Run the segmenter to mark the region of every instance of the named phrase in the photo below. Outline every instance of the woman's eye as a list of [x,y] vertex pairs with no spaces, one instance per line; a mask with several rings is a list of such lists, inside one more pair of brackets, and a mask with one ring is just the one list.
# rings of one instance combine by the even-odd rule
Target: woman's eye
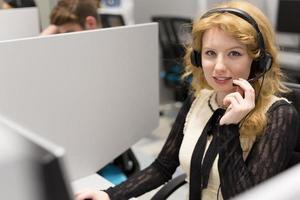
[[229,56],[241,56],[242,54],[240,52],[236,51],[231,51],[229,54]]
[[213,51],[209,50],[210,51],[206,51],[205,54],[205,55],[209,56],[213,56],[217,54]]

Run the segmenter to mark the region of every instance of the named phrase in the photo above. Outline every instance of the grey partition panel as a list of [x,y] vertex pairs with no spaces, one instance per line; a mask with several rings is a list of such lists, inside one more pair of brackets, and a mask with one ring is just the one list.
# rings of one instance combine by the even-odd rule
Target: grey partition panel
[[31,37],[39,35],[40,31],[39,17],[37,8],[33,7],[32,8],[28,8],[8,9],[0,9],[0,40],[19,39],[17,38]]
[[70,169],[72,179],[78,178],[94,172],[117,156],[158,126],[158,100],[158,28],[156,23],[139,25],[50,36],[5,42],[0,42],[0,55],[2,56],[0,68],[0,113],[9,118],[65,148],[67,152],[66,163]]

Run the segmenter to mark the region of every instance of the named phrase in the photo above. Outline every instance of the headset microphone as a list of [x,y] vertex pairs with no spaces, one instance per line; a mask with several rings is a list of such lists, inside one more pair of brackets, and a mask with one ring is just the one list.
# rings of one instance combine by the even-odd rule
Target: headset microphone
[[261,74],[258,75],[253,78],[248,79],[247,81],[250,83],[252,83],[256,81],[264,75],[264,74],[265,73]]

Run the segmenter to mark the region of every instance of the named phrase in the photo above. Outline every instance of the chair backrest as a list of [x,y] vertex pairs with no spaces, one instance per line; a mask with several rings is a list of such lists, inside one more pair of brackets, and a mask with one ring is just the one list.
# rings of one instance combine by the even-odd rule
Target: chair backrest
[[183,58],[185,51],[184,45],[188,42],[191,36],[192,24],[192,20],[189,18],[178,17],[164,16],[153,16],[151,21],[158,22],[159,26],[159,38],[161,50],[161,58],[163,69],[162,77],[166,86],[172,88],[174,91],[174,95],[175,101],[184,101],[188,95],[189,83],[180,79],[184,71],[183,62]]
[[192,20],[188,18],[178,17],[158,16],[154,16],[153,18],[152,16],[152,21],[160,23],[159,24],[159,34],[160,44],[163,52],[163,58],[170,59],[177,59],[183,56],[184,51],[183,44],[184,43],[186,38],[189,34],[191,30],[192,25],[191,27]]
[[[292,83],[288,83],[286,82],[285,84],[288,88],[292,90],[292,92],[286,95],[287,99],[291,101],[297,110],[299,115],[300,115],[300,84]],[[288,167],[290,167],[298,163],[300,163],[300,127],[299,125],[298,133],[297,144],[295,149],[292,155],[292,157],[289,162]]]

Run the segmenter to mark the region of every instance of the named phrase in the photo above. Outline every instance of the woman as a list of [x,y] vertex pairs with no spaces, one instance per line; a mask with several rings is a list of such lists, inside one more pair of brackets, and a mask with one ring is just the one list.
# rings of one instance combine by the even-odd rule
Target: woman
[[77,200],[81,200],[85,198],[118,200],[138,196],[167,182],[179,164],[187,174],[187,180],[189,184],[189,199],[201,199],[205,200],[216,199],[228,199],[283,171],[287,166],[289,159],[294,148],[297,135],[298,116],[296,110],[286,99],[275,96],[288,90],[281,82],[282,76],[278,63],[274,32],[268,20],[259,9],[244,1],[233,1],[221,4],[216,8],[205,13],[198,21],[194,22],[192,33],[193,39],[192,45],[187,48],[185,59],[186,69],[185,76],[192,75],[192,93],[181,109],[166,142],[157,159],[149,167],[138,173],[121,184],[105,191],[83,191],[77,195]]

